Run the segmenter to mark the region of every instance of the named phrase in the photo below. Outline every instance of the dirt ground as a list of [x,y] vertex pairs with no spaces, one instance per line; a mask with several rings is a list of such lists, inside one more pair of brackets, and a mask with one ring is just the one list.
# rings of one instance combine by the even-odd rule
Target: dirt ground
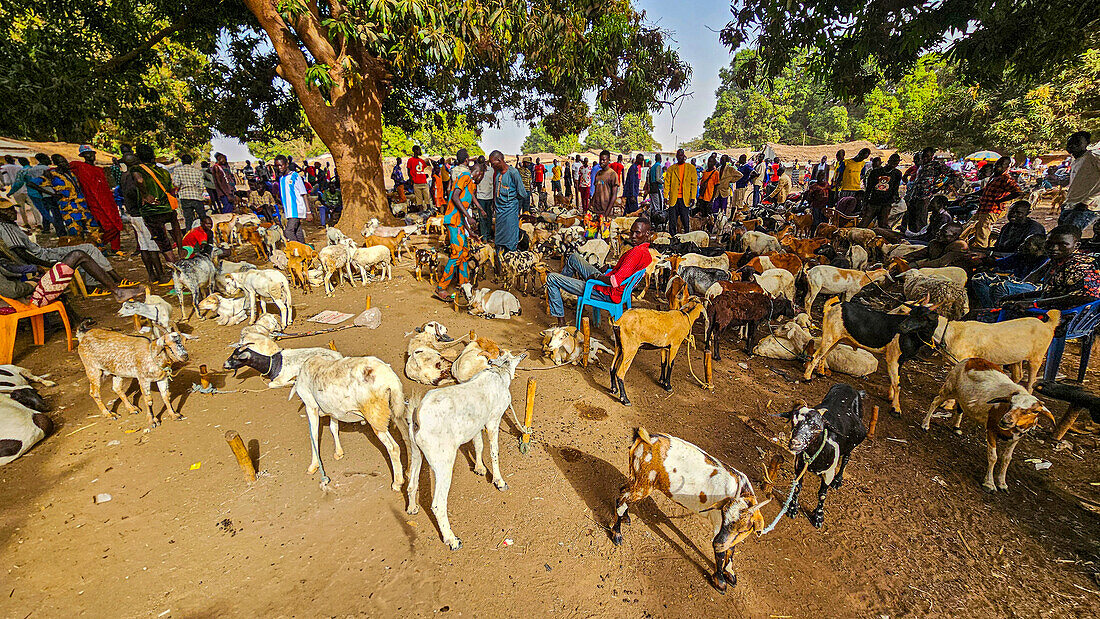
[[[0,471],[0,616],[206,617],[211,616],[483,616],[986,617],[1097,617],[1100,609],[1100,516],[1080,507],[1077,498],[1100,503],[1096,434],[1069,434],[1061,449],[1051,440],[1049,423],[1020,442],[1008,475],[1010,491],[989,496],[978,485],[986,464],[983,434],[970,423],[959,438],[938,418],[927,435],[917,427],[922,413],[949,367],[935,356],[903,368],[903,418],[880,416],[876,436],[856,450],[840,490],[829,492],[824,529],[784,518],[771,534],[744,542],[733,560],[739,583],[723,597],[704,578],[712,567],[711,524],[661,496],[641,502],[619,548],[606,535],[635,427],[682,436],[759,482],[762,465],[786,441],[786,422],[773,416],[799,399],[817,403],[838,376],[798,384],[799,364],[748,357],[731,341],[715,370],[715,390],[705,391],[690,377],[685,355],[701,375],[701,352],[680,353],[669,395],[655,385],[659,353],[642,351],[626,379],[634,405],[625,408],[607,396],[607,366],[541,370],[539,331],[549,323],[538,299],[524,298],[522,317],[508,321],[479,320],[428,298],[429,287],[398,266],[394,281],[340,289],[333,299],[295,292],[296,330],[307,330],[305,318],[325,308],[358,313],[367,293],[383,313],[382,327],[283,341],[289,347],[334,343],[345,355],[375,355],[401,373],[407,393],[426,388],[403,377],[405,334],[429,319],[443,322],[457,335],[473,330],[513,350],[530,350],[511,388],[521,414],[528,378],[537,379],[533,448],[524,456],[517,449],[518,430],[509,419],[501,436],[501,469],[511,489],[501,492],[472,472],[469,447],[459,459],[450,496],[451,524],[464,546],[453,553],[442,543],[430,509],[431,475],[421,477],[419,516],[406,516],[403,495],[390,491],[390,471],[379,442],[359,425],[341,427],[346,456],[337,462],[327,430],[322,433],[321,454],[336,491],[324,494],[306,470],[311,456],[301,403],[284,389],[268,390],[254,371],[214,376],[215,387],[238,392],[219,395],[191,393],[200,363],[219,371],[239,330],[195,318],[190,362],[172,381],[173,402],[187,417],[146,432],[142,415],[113,420],[97,416],[78,359],[54,332],[42,348],[21,333],[15,361],[37,373],[51,373],[60,386],[41,390],[54,405],[58,432]],[[255,484],[246,482],[222,435],[231,428],[243,436],[261,472]],[[133,329],[110,299],[77,300],[78,310],[118,329]],[[870,404],[884,405],[887,385],[882,371],[866,380],[846,378],[870,393]],[[808,480],[802,506],[812,509],[818,481]],[[789,463],[775,492],[781,502],[792,478]],[[123,260],[121,270],[140,278],[137,260]],[[1054,466],[1038,472],[1027,459],[1048,459]],[[1076,368],[1076,349],[1071,345],[1065,368]],[[775,503],[763,509],[767,522],[779,511]],[[97,493],[110,493],[112,501],[95,505]],[[609,341],[606,320],[598,334]],[[1066,405],[1052,403],[1057,417]]]

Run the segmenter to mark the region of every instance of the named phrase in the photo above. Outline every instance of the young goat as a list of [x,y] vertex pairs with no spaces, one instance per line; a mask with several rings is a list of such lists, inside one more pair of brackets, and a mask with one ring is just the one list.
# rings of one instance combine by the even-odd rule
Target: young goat
[[765,525],[760,509],[771,500],[758,502],[750,480],[744,473],[726,466],[692,443],[666,434],[649,435],[645,428],[638,428],[637,436],[628,453],[629,482],[622,490],[616,504],[616,521],[611,530],[612,541],[617,545],[622,544],[621,524],[630,523],[629,506],[647,498],[656,489],[680,505],[697,513],[710,512],[715,525],[715,534],[712,542],[715,559],[715,568],[712,585],[724,594],[728,585],[737,585],[737,577],[731,566],[735,547],[753,532],[761,533]]
[[148,410],[148,420],[153,429],[160,424],[153,412],[150,387],[155,381],[166,409],[175,419],[183,419],[182,415],[173,409],[169,400],[169,383],[173,362],[188,362],[188,355],[182,341],[189,336],[175,332],[169,332],[155,339],[124,334],[101,328],[91,328],[86,321],[77,329],[78,353],[89,381],[89,392],[102,415],[117,419],[120,415],[108,411],[100,398],[100,383],[104,374],[111,376],[113,390],[128,413],[135,414],[140,410],[131,403],[122,389],[123,379],[130,378],[137,382]]
[[[795,455],[795,470],[800,471],[805,466],[807,470],[822,477],[817,506],[809,516],[810,523],[817,529],[824,524],[824,502],[829,488],[840,488],[843,482],[842,476],[852,452],[868,435],[862,421],[862,398],[865,393],[843,383],[833,385],[824,399],[817,407],[811,408],[802,403],[782,416],[791,420],[791,435],[789,448]],[[799,511],[798,495],[801,487],[800,480],[795,483],[791,502],[787,509],[787,515],[792,518],[798,517]]]
[[[933,412],[946,400],[954,399],[958,405],[953,424],[956,433],[961,434],[960,425],[963,414],[983,425],[986,433],[988,467],[982,485],[989,492],[1008,489],[1005,477],[1015,447],[1020,438],[1038,424],[1038,417],[1044,416],[1055,422],[1054,417],[1041,401],[1006,375],[999,366],[983,359],[969,358],[960,362],[948,373],[943,386],[931,403],[921,426],[927,432]],[[998,454],[998,443],[1002,443],[1002,449]],[[996,467],[996,486],[994,486],[994,471]]]
[[763,292],[731,290],[726,290],[711,299],[707,311],[708,330],[705,339],[712,347],[712,358],[720,361],[719,344],[719,334],[729,326],[747,326],[746,353],[751,352],[756,343],[758,326],[762,321],[783,316],[793,317],[799,312],[787,298],[774,298]]
[[624,378],[639,348],[645,345],[661,349],[661,374],[657,384],[667,391],[672,392],[671,373],[679,349],[691,332],[691,328],[705,309],[698,297],[691,297],[679,309],[668,311],[634,308],[625,311],[621,317],[612,323],[616,342],[616,353],[610,370],[611,382],[611,395],[618,396],[621,404],[629,406],[630,402],[626,392]]
[[516,356],[506,351],[490,363],[490,368],[479,373],[466,383],[430,390],[420,402],[410,401],[409,430],[409,477],[407,514],[418,514],[419,476],[423,459],[427,460],[435,481],[431,508],[435,516],[443,540],[451,550],[458,550],[462,545],[451,529],[447,512],[447,502],[455,460],[460,446],[472,440],[474,451],[474,471],[478,476],[487,474],[481,457],[484,447],[482,431],[487,432],[493,483],[499,491],[506,491],[508,487],[499,470],[499,425],[504,414],[512,405],[510,386],[517,366],[528,355],[524,353]]

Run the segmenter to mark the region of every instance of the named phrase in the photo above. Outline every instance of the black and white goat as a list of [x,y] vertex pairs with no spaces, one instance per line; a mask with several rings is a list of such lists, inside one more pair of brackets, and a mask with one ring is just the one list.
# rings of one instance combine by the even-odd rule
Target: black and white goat
[[[804,467],[821,477],[817,506],[809,516],[810,523],[818,529],[824,524],[824,504],[828,488],[839,488],[842,484],[843,473],[853,450],[867,437],[867,431],[862,421],[862,397],[866,394],[847,384],[839,383],[833,386],[820,404],[812,408],[803,402],[781,416],[790,420],[792,428],[789,448],[795,455],[795,471],[801,471]],[[799,511],[798,497],[801,486],[801,477],[794,484],[791,501],[787,508],[787,516],[797,518]]]

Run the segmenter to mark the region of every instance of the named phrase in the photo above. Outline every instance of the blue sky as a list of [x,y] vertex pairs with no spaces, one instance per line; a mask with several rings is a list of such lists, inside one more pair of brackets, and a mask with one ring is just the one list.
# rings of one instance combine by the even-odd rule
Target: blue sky
[[[674,122],[667,107],[654,116],[654,137],[665,149],[702,134],[703,120],[713,111],[714,93],[718,86],[718,70],[729,63],[730,52],[720,44],[717,33],[730,19],[730,2],[718,0],[703,0],[684,2],[652,0],[636,0],[636,6],[646,12],[647,20],[670,32],[672,46],[678,50],[682,59],[692,68],[692,79],[687,91],[695,94],[682,102]],[[499,149],[507,153],[516,153],[529,131],[527,125],[504,118],[499,127],[485,127],[481,144],[486,150]],[[248,157],[246,148],[234,139],[214,139],[214,150],[226,153],[230,160],[240,160]]]

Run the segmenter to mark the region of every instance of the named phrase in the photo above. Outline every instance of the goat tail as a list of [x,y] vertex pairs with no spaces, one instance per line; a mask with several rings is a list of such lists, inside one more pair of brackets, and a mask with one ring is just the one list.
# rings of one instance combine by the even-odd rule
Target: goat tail
[[410,395],[408,401],[402,400],[402,405],[404,413],[403,418],[398,423],[403,430],[407,428],[409,448],[410,452],[419,451],[415,438],[416,434],[416,422],[423,398],[423,392],[417,392]]

